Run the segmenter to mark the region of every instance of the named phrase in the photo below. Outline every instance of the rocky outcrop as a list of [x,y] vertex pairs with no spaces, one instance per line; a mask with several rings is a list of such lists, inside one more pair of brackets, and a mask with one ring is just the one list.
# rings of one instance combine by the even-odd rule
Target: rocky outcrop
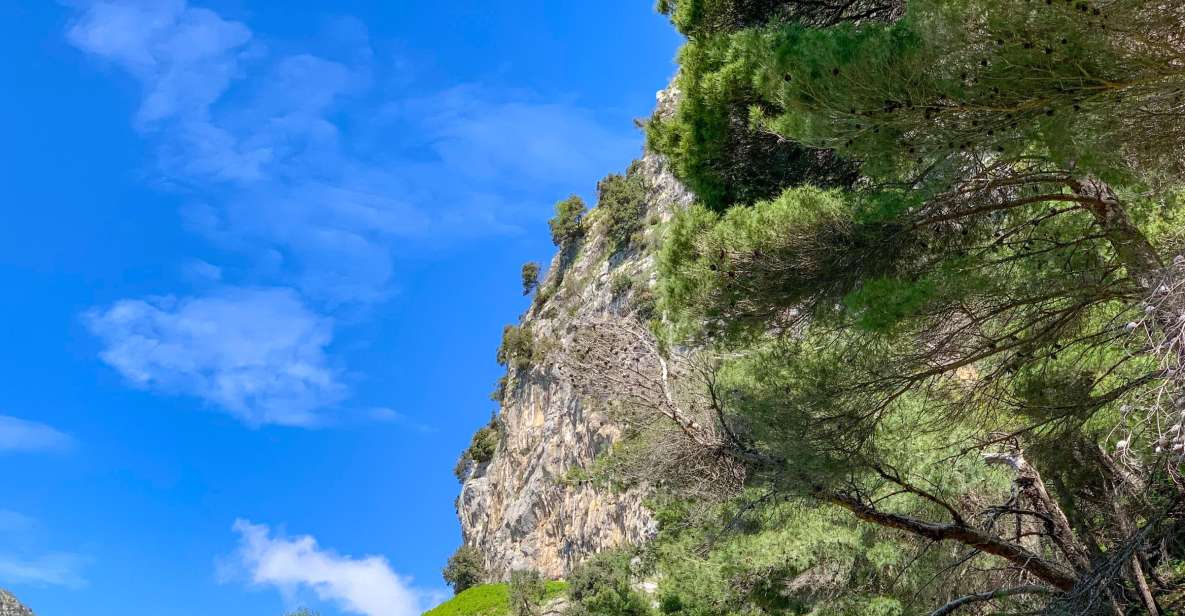
[[0,616],[34,616],[33,612],[19,601],[10,593],[0,588]]
[[[528,366],[510,368],[499,417],[502,439],[491,462],[468,470],[456,504],[465,542],[482,552],[490,578],[505,579],[515,569],[533,569],[549,577],[564,577],[582,558],[601,550],[644,541],[654,532],[654,521],[644,506],[642,490],[612,491],[572,480],[573,470],[587,467],[620,436],[620,431],[596,401],[583,398],[559,372],[557,364],[570,343],[578,322],[605,317],[622,317],[644,305],[654,286],[655,249],[662,224],[692,199],[689,194],[670,173],[662,156],[646,152],[631,170],[645,181],[645,210],[642,230],[625,249],[617,249],[605,233],[595,209],[587,219],[587,232],[579,244],[557,254],[540,289],[541,296],[521,320],[520,327],[529,328],[536,349]],[[669,104],[670,94],[660,93],[660,109]]]

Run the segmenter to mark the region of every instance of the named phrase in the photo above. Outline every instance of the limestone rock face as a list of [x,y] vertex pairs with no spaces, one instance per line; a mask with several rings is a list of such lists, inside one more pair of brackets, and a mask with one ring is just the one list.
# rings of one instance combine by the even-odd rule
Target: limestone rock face
[[[642,175],[647,191],[642,233],[625,250],[615,250],[605,235],[595,212],[589,217],[586,234],[579,244],[557,254],[540,289],[545,301],[536,301],[519,326],[530,329],[538,351],[528,367],[510,369],[500,414],[502,440],[491,462],[469,470],[456,504],[466,544],[476,547],[484,556],[490,578],[505,579],[515,569],[533,569],[548,577],[563,577],[584,558],[601,550],[645,541],[655,530],[654,520],[644,506],[641,489],[615,493],[571,480],[571,469],[588,467],[621,433],[600,407],[602,402],[583,398],[557,370],[557,362],[577,331],[573,324],[589,319],[626,316],[644,303],[655,282],[655,246],[662,224],[691,201],[691,196],[669,171],[664,158],[649,152],[635,162],[634,173]],[[660,92],[660,112],[666,102]]]
[[0,616],[34,616],[33,612],[19,601],[10,593],[0,588]]

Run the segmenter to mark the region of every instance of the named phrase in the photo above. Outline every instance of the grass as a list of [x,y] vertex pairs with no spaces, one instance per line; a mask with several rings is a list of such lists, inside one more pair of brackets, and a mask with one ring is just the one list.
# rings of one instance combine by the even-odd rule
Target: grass
[[[504,583],[486,584],[473,587],[458,594],[451,599],[427,612],[422,616],[509,616],[509,609],[508,605],[509,593],[508,585]],[[561,581],[547,581],[546,586],[546,598],[550,599],[562,593],[567,585]]]

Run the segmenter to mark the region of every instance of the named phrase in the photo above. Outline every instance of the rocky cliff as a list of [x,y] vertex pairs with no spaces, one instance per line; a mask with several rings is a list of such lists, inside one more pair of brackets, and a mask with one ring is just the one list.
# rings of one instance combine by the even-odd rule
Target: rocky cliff
[[[555,256],[533,304],[518,326],[529,331],[534,349],[529,362],[511,363],[499,413],[500,443],[491,461],[468,469],[457,503],[465,544],[476,547],[483,555],[490,578],[505,579],[514,569],[534,569],[548,577],[563,577],[587,555],[616,546],[643,541],[654,532],[654,523],[637,489],[619,493],[572,480],[573,470],[588,467],[621,433],[598,402],[581,396],[559,372],[559,364],[580,322],[607,317],[620,318],[646,308],[654,286],[655,248],[662,225],[692,198],[669,171],[663,157],[647,152],[631,166],[628,177],[640,179],[643,193],[638,229],[624,246],[612,238],[603,206],[593,209],[585,220],[585,236]],[[659,109],[669,108],[671,95],[659,93]]]
[[0,616],[34,616],[33,612],[19,601],[10,593],[0,588]]

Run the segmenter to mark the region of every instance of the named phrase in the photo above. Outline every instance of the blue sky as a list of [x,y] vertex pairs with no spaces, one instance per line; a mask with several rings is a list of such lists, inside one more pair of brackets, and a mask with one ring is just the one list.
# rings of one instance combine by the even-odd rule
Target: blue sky
[[520,264],[552,255],[546,225],[553,202],[573,192],[590,196],[599,177],[624,168],[643,142],[631,120],[647,115],[672,72],[678,38],[648,0],[555,1],[348,1],[19,0],[0,4],[0,117],[6,118],[0,154],[3,219],[0,232],[0,476],[0,581],[44,616],[267,616],[304,603],[328,615],[405,616],[440,597],[439,568],[460,540],[452,503],[458,488],[451,472],[457,454],[493,408],[487,397],[501,371],[492,359],[502,327],[528,306],[517,284]]

